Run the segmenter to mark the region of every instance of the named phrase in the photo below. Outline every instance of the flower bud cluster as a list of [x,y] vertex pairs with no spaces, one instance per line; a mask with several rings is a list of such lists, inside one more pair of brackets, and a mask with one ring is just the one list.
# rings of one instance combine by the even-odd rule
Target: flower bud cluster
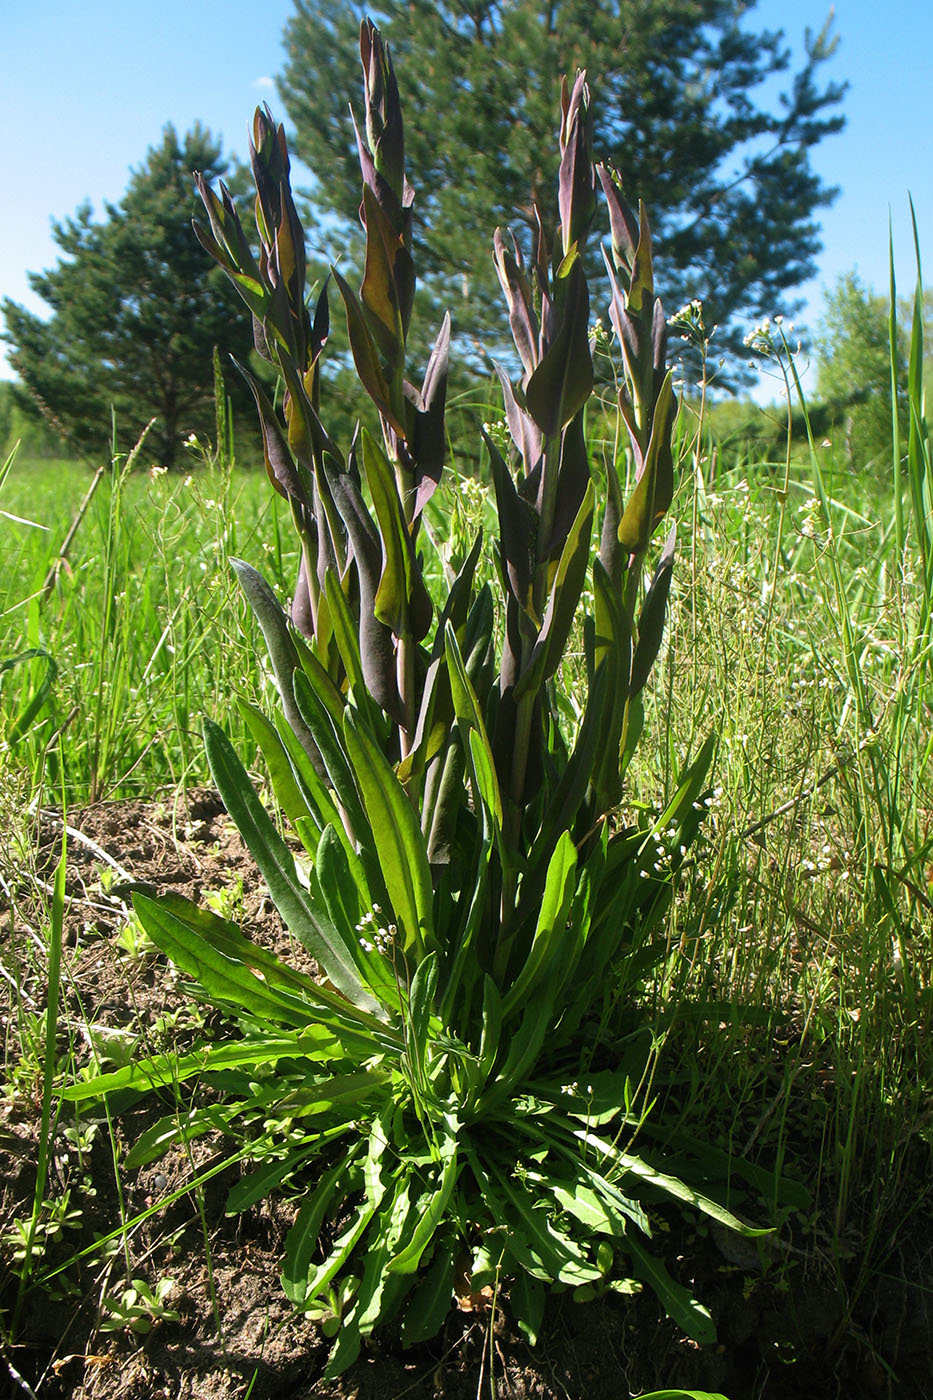
[[386,927],[381,924],[381,908],[374,904],[372,911],[367,911],[356,926],[360,947],[367,952],[376,952],[384,956],[388,954],[395,945],[397,930],[396,924],[390,922]]

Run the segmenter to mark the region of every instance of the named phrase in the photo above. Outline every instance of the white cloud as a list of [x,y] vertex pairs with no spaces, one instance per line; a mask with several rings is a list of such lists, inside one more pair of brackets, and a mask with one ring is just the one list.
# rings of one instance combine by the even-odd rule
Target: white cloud
[[275,81],[273,77],[269,76],[261,76],[252,81],[251,86],[256,89],[272,89],[275,85]]

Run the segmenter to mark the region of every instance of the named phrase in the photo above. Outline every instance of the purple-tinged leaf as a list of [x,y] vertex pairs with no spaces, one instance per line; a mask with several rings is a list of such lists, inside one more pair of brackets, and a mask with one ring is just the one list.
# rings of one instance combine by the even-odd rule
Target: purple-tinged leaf
[[225,186],[221,183],[222,198],[218,198],[201,173],[194,172],[194,181],[210,223],[210,232],[197,218],[192,221],[195,234],[202,245],[233,281],[241,297],[252,313],[261,318],[265,315],[268,303],[269,293],[263,283],[260,266],[256,262],[240,222],[233,200]]
[[360,380],[380,412],[399,436],[404,437],[405,431],[393,406],[393,393],[381,367],[379,353],[358,298],[337,270],[333,268],[333,275],[343,298],[347,317],[348,333],[355,366]]
[[325,346],[330,332],[329,300],[327,293],[327,280],[325,280],[316,303],[311,332],[311,353],[312,363],[317,361]]
[[619,475],[614,462],[609,462],[606,468],[607,494],[598,557],[599,563],[616,590],[620,590],[625,557],[619,540],[618,531],[624,509],[624,505]]
[[552,530],[550,538],[539,548],[539,557],[551,559],[559,558],[568,534],[580,510],[591,478],[584,429],[582,409],[568,424],[562,434]]
[[309,579],[316,572],[313,567],[309,572],[306,548],[303,544],[300,562],[291,609],[291,620],[296,630],[310,641],[316,636],[316,616],[312,601]]
[[425,506],[439,483],[447,450],[445,418],[450,332],[450,317],[448,312],[445,317],[427,365],[416,410],[414,426],[409,445],[414,466],[416,491],[413,510],[413,520],[418,520]]
[[[411,207],[415,194],[406,181],[405,190],[401,204],[389,184],[377,170],[372,156],[359,130],[355,115],[351,110],[351,120],[353,124],[357,146],[357,153],[364,185],[372,190],[379,204],[386,212],[392,225],[406,246],[410,246],[412,217]],[[361,203],[359,212],[360,222],[365,226],[364,210]]]
[[652,330],[652,357],[654,376],[654,394],[655,400],[659,393],[666,371],[668,332],[667,322],[660,299],[656,299],[654,303]]
[[592,160],[592,117],[584,71],[579,71],[573,89],[569,92],[566,76],[562,77],[561,92],[562,118],[560,132],[561,159],[559,177],[559,207],[564,255],[576,244],[581,252],[596,210],[595,181]]
[[493,366],[502,388],[504,408],[511,437],[521,456],[526,474],[530,473],[540,461],[543,446],[541,433],[531,416],[518,404],[511,382],[502,367],[494,361]]
[[388,45],[383,40],[379,31],[370,19],[362,21],[360,32],[360,53],[364,76],[364,90],[367,138],[375,168],[391,189],[399,205],[403,205],[406,181],[405,172],[403,121],[398,89]]
[[589,296],[580,258],[574,258],[564,276],[562,315],[559,329],[527,383],[525,394],[527,410],[546,438],[553,438],[582,408],[592,392],[594,374],[588,336]]
[[398,638],[409,633],[418,642],[428,633],[432,616],[432,607],[414,553],[414,547],[406,522],[393,470],[379,445],[364,427],[362,431],[362,457],[367,483],[377,516],[382,556],[382,568],[373,606],[376,617],[390,628]]
[[257,108],[254,114],[252,137],[249,144],[250,161],[261,213],[266,217],[268,242],[272,242],[272,229],[278,222],[278,214],[281,208],[281,187],[290,181],[290,162],[283,127],[275,123],[268,105]]
[[[375,599],[380,580],[382,559],[378,533],[366,506],[352,471],[327,473],[331,491],[350,538],[360,588],[359,649],[366,688],[383,710],[398,724],[404,723],[403,710],[398,690],[395,665],[395,647],[391,630],[375,616]],[[330,464],[325,456],[325,469]]]
[[[535,225],[534,236],[534,273],[537,287],[543,299],[546,299],[549,285],[550,263],[550,253],[548,236],[545,231],[540,208],[535,204],[533,211]],[[543,323],[544,315],[542,311],[542,346],[550,342]]]
[[533,594],[533,564],[532,555],[535,519],[531,507],[519,497],[511,474],[496,445],[484,431],[483,438],[489,454],[495,491],[500,535],[499,544],[502,570],[508,589],[522,610],[534,618],[536,627],[540,620],[534,615]]
[[304,380],[290,356],[283,354],[277,357],[277,363],[285,383],[286,391],[284,406],[290,447],[301,463],[306,466],[319,459],[324,452],[329,452],[334,458],[339,458],[339,450],[332,441],[321,423],[305,391]]
[[252,319],[253,345],[257,353],[263,360],[272,365],[276,363],[268,342],[262,322],[254,313]]
[[298,710],[294,692],[294,672],[300,665],[295,643],[289,634],[286,616],[271,588],[261,574],[244,561],[237,559],[230,560],[240,586],[262,630],[286,719],[319,776],[324,777],[324,768],[318,749]]
[[480,529],[467,556],[452,583],[438,621],[433,647],[432,657],[436,660],[443,652],[443,634],[448,622],[457,636],[458,643],[462,645],[472,599],[472,593],[476,567],[481,551],[483,535]]
[[[367,319],[383,363],[383,370],[390,382],[404,365],[405,337],[396,273],[405,262],[411,268],[411,257],[401,243],[369,187],[363,186],[363,205],[367,237],[364,274],[360,292],[360,302],[369,314]],[[413,295],[414,277],[409,275],[410,290]]]
[[511,233],[512,251],[507,248],[500,228],[494,234],[494,258],[497,274],[508,304],[510,325],[515,345],[527,375],[531,374],[538,360],[539,323],[533,307],[532,290],[524,271],[523,257],[517,243]]
[[617,270],[626,274],[627,279],[631,278],[638,238],[638,222],[635,214],[622,192],[618,176],[601,163],[595,169],[603,189],[609,211],[613,260]]
[[597,672],[606,668],[609,682],[609,704],[605,718],[601,756],[594,770],[593,780],[601,810],[616,804],[622,797],[620,749],[629,692],[632,650],[631,628],[621,601],[621,591],[597,558],[593,567],[594,612],[595,624],[594,666]]
[[281,495],[288,498],[311,516],[313,512],[313,504],[310,495],[301,480],[290,448],[281,430],[278,419],[261,386],[254,376],[235,359],[234,364],[252,392],[260,421],[263,442],[266,471],[273,488]]
[[643,202],[639,200],[639,238],[635,253],[630,285],[626,298],[627,309],[638,313],[642,309],[643,299],[653,297],[653,275],[652,242],[646,207]]

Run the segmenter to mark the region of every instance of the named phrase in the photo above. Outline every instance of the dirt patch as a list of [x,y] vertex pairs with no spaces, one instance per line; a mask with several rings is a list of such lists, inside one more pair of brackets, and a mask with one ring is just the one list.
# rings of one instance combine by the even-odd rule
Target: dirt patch
[[[90,1133],[64,1113],[54,1131],[48,1198],[61,1216],[58,1233],[44,1238],[44,1263],[64,1262],[86,1247],[89,1255],[18,1300],[11,1239],[32,1204],[41,1096],[41,1033],[47,974],[42,910],[61,840],[61,821],[50,812],[38,824],[38,888],[8,863],[0,899],[0,1004],[5,1036],[4,1079],[0,1091],[0,1335],[9,1333],[18,1306],[14,1342],[0,1366],[0,1394],[83,1400],[277,1400],[512,1399],[614,1400],[655,1388],[679,1386],[722,1392],[733,1400],[885,1400],[898,1394],[927,1394],[933,1353],[933,1221],[916,1215],[883,1264],[858,1288],[858,1257],[849,1280],[833,1277],[806,1241],[782,1240],[779,1266],[765,1270],[754,1257],[736,1258],[728,1242],[673,1222],[664,1256],[712,1310],[720,1340],[702,1349],[680,1336],[647,1293],[629,1301],[610,1295],[582,1305],[555,1294],[539,1345],[531,1350],[511,1323],[506,1300],[482,1313],[451,1313],[443,1333],[432,1344],[403,1351],[393,1336],[377,1334],[339,1384],[320,1381],[328,1347],[313,1324],[292,1312],[277,1282],[284,1242],[295,1208],[278,1196],[235,1218],[224,1215],[225,1197],[238,1169],[224,1166],[224,1144],[210,1135],[133,1173],[114,1171],[114,1164],[166,1108],[153,1098]],[[59,1050],[90,1060],[92,1048],[118,1064],[222,1029],[213,1012],[194,1013],[182,978],[133,926],[126,903],[130,881],[213,902],[257,939],[304,967],[314,966],[284,928],[215,792],[197,789],[181,801],[105,803],[71,813]],[[102,1298],[119,1299],[129,1279],[169,1281],[150,1332],[102,1331]],[[126,1240],[94,1246],[122,1221],[139,1219]],[[189,1189],[193,1176],[222,1168],[198,1189]]]

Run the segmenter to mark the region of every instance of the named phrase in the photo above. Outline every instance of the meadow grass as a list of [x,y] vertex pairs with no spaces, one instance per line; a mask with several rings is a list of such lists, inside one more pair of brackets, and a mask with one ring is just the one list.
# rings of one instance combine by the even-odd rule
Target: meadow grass
[[[702,422],[682,421],[684,467],[674,507],[680,533],[670,625],[648,715],[646,736],[630,773],[629,800],[659,807],[679,770],[711,730],[718,736],[714,798],[704,838],[685,872],[668,928],[669,956],[649,992],[665,1047],[659,1121],[754,1163],[804,1179],[814,1204],[795,1225],[809,1256],[847,1268],[851,1306],[891,1248],[891,1219],[903,1228],[923,1203],[914,1158],[930,1141],[933,822],[930,758],[929,450],[918,387],[904,479],[856,472],[839,461],[830,442],[813,442],[777,461],[717,452]],[[295,575],[297,556],[289,519],[260,467],[230,466],[205,453],[188,474],[158,475],[118,467],[104,476],[51,588],[44,587],[90,478],[71,462],[14,461],[0,490],[0,661],[37,653],[2,674],[0,723],[10,735],[54,663],[52,694],[2,759],[33,804],[141,795],[206,781],[199,720],[215,717],[244,754],[252,755],[233,700],[260,699],[270,684],[228,564],[231,554],[256,562],[285,597]],[[485,512],[483,487],[465,480],[435,512],[465,532]]]
[[[232,703],[233,695],[257,696],[265,684],[227,559],[238,551],[258,557],[277,586],[286,588],[298,561],[290,530],[262,470],[232,470],[211,459],[193,459],[190,474],[127,471],[119,464],[102,477],[63,563],[57,557],[93,476],[87,469],[68,461],[34,462],[14,459],[0,496],[0,534],[0,658],[40,653],[5,672],[0,702],[5,723],[15,724],[52,663],[56,678],[48,701],[10,755],[40,782],[44,776],[72,802],[152,793],[165,785],[184,786],[206,780],[199,721],[221,708],[224,722],[243,738]],[[66,772],[57,774],[56,736],[62,735]]]

